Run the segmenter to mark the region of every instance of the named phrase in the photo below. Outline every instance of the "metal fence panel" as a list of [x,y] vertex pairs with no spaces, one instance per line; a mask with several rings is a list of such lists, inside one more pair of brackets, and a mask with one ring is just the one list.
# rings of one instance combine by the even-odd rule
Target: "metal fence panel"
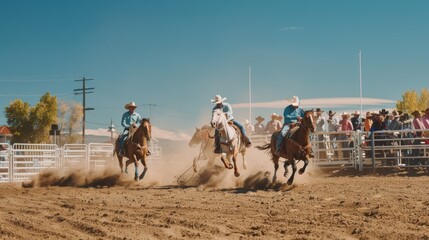
[[52,168],[56,168],[60,166],[60,151],[57,145],[51,144],[20,144],[18,143],[13,145],[12,152],[13,161],[11,166],[12,170],[12,181],[16,182],[30,179],[33,176],[46,169]]
[[61,166],[63,169],[74,168],[88,168],[88,154],[87,145],[85,144],[65,144],[62,149]]
[[0,182],[10,182],[12,181],[11,174],[11,162],[12,164],[11,156],[10,145],[7,143],[1,143],[0,158]]
[[107,167],[111,165],[112,164],[113,156],[113,151],[114,149],[112,144],[108,143],[92,143],[88,144],[88,169],[94,170],[95,169],[102,169]]

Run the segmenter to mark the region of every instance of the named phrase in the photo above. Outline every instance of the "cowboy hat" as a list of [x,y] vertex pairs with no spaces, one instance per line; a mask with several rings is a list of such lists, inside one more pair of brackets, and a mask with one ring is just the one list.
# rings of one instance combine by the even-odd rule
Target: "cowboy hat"
[[244,124],[249,124],[250,123],[248,119],[245,119],[244,122]]
[[127,103],[125,106],[125,109],[129,109],[131,107],[137,108],[137,104],[136,106],[135,102],[129,102],[131,103]]
[[416,116],[418,113],[420,116],[420,112],[416,110],[417,111],[412,112],[411,115]]
[[358,111],[354,111],[356,112],[352,113],[352,115],[360,115],[360,112]]
[[266,119],[261,116],[258,116],[254,119],[258,121],[261,120],[259,121],[263,121]]
[[350,116],[350,114],[346,112],[344,112],[340,115],[343,116]]
[[300,102],[300,101],[299,97],[295,96],[294,95],[291,101],[290,99],[291,105],[297,107],[295,106],[299,106]]
[[383,110],[379,111],[379,113],[385,115],[389,113],[390,112],[385,110],[387,109],[381,109]]
[[392,111],[392,116],[396,118],[398,118],[402,115],[400,114],[395,110]]
[[319,113],[323,113],[324,111],[319,108],[316,108],[316,111],[314,112]]
[[271,116],[272,117],[276,117],[279,116],[275,113],[272,113]]
[[333,116],[337,113],[336,112],[332,112],[332,110],[329,110],[328,114],[329,116]]
[[227,99],[226,97],[224,98],[223,99],[220,95],[216,95],[214,98],[214,99],[211,100],[212,103],[216,103],[217,104],[221,103]]
[[373,114],[372,113],[368,111],[366,114],[366,118],[372,117]]

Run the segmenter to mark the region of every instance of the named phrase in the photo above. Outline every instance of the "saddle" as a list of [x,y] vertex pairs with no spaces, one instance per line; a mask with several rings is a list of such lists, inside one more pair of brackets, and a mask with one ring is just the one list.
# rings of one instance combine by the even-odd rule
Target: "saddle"
[[[283,136],[283,141],[281,146],[279,150],[280,152],[280,156],[284,158],[287,158],[286,145],[287,144],[292,141],[295,141],[291,139],[292,137],[296,132],[299,128],[299,125],[294,125],[286,134],[284,138]],[[281,134],[281,130],[279,131],[278,131],[274,134],[271,136],[277,140],[278,139],[278,135]]]

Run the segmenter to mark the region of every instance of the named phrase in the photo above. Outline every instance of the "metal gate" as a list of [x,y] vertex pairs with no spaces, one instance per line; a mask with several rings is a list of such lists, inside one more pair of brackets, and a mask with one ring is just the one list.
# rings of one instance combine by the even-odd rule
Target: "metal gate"
[[113,157],[113,146],[112,144],[104,143],[91,143],[89,144],[88,145],[88,169],[94,170],[95,169],[102,169],[111,166]]
[[34,175],[46,169],[52,168],[56,168],[60,166],[60,150],[57,145],[51,144],[14,144],[12,150],[12,158],[13,158],[10,171],[12,172],[12,181],[14,182],[28,180]]
[[61,166],[63,169],[78,168],[88,168],[88,158],[87,145],[85,144],[65,144],[63,147],[61,162]]
[[10,146],[8,143],[1,143],[0,156],[0,182],[10,182],[11,180],[11,173],[10,168],[11,170],[11,165]]

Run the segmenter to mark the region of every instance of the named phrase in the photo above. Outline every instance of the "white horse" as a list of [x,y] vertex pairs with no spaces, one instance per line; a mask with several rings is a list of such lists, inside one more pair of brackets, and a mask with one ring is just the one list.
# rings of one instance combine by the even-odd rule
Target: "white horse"
[[[246,151],[246,147],[241,137],[242,137],[239,129],[233,127],[232,124],[227,121],[225,114],[219,108],[213,111],[212,121],[211,119],[211,125],[220,132],[220,140],[221,144],[222,152],[226,154],[226,159],[229,161],[226,163],[225,159],[222,155],[221,159],[223,163],[226,168],[230,169],[234,168],[234,174],[237,178],[240,174],[238,170],[236,162],[238,153],[241,153],[243,157],[243,168],[246,169],[247,167],[244,156]],[[231,156],[234,166],[230,164],[231,160]]]

